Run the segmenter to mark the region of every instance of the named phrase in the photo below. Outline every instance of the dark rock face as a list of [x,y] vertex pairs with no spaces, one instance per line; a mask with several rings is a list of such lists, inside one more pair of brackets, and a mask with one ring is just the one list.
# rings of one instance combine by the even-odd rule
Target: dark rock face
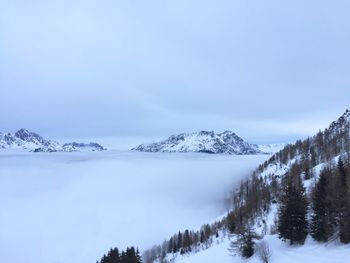
[[43,137],[36,133],[32,132],[29,131],[23,128],[16,132],[14,136],[20,140],[37,144],[41,144],[45,146],[49,146],[50,145],[50,141],[43,139]]

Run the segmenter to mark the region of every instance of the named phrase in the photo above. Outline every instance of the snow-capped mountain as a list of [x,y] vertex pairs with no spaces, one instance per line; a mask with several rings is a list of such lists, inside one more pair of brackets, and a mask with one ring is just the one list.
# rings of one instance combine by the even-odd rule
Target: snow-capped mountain
[[252,145],[246,142],[232,131],[227,131],[217,134],[212,131],[199,131],[201,132],[188,133],[184,133],[177,135],[172,135],[166,140],[149,144],[143,144],[131,149],[144,152],[193,152],[229,154],[235,154],[239,155],[246,154],[264,154],[265,152],[261,151],[256,145]]
[[74,142],[70,143],[67,143],[63,145],[64,152],[65,151],[69,152],[78,151],[100,151],[105,150],[105,148],[99,144],[94,142],[86,143],[81,143]]
[[6,134],[0,133],[0,149],[22,149],[32,151],[34,151],[39,148],[46,152],[63,151],[62,146],[58,142],[47,140],[38,134],[27,130],[23,128],[19,130],[14,134],[8,133]]
[[23,128],[13,134],[9,133],[6,134],[0,133],[0,149],[20,149],[35,152],[69,152],[86,150],[91,151],[100,151],[105,149],[102,146],[96,143],[91,143],[87,144],[74,142],[62,145],[56,141],[50,140],[45,139],[37,133],[31,132]]

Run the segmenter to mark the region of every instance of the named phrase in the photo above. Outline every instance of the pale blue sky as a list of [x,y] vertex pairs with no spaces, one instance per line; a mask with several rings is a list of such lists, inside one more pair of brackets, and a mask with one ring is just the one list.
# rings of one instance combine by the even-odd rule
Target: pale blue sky
[[291,1],[178,0],[174,1],[60,0],[55,1],[25,0],[0,0],[0,131],[13,131],[24,126],[49,137],[154,136],[165,136],[175,133],[207,129],[219,131],[230,129],[252,142],[274,142],[290,140],[311,134],[337,117],[350,105],[350,1],[295,0]]

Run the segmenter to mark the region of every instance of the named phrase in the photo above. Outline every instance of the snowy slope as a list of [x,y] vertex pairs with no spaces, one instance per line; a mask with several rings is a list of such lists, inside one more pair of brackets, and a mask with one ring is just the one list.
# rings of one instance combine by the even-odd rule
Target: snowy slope
[[261,144],[253,145],[262,152],[266,153],[267,154],[273,154],[283,149],[286,145],[285,143],[276,143],[272,144]]
[[24,150],[34,152],[62,152],[85,151],[100,151],[105,149],[102,146],[96,143],[91,143],[87,144],[74,142],[62,145],[56,141],[44,139],[43,137],[38,134],[27,130],[22,128],[14,134],[8,133],[6,134],[0,133],[0,149],[5,150],[9,149],[13,149]]
[[131,149],[134,150],[148,152],[196,152],[211,153],[238,154],[236,155],[245,154],[263,154],[263,152],[257,147],[248,143],[231,131],[227,131],[217,134],[212,131],[199,131],[201,132],[189,133],[184,133],[177,135],[172,135],[166,140],[149,144],[143,144]]
[[[263,240],[268,243],[272,254],[270,261],[272,263],[281,263],[279,262],[288,263],[302,262],[313,263],[337,263],[346,262],[349,257],[350,245],[341,245],[333,243],[327,244],[323,244],[315,242],[308,238],[303,246],[290,246],[278,239],[277,235],[266,235]],[[224,263],[261,263],[262,261],[256,255],[249,259],[243,259],[237,255],[230,255],[228,249],[230,240],[227,237],[223,242],[199,253],[180,257],[175,261],[179,263],[211,263],[215,262]]]

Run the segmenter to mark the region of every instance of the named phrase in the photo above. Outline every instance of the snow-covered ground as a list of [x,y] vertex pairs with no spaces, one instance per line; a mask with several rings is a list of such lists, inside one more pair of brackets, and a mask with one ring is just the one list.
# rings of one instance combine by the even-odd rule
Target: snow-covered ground
[[135,245],[143,249],[160,242],[178,230],[197,228],[202,224],[209,222],[226,211],[223,205],[224,193],[248,174],[253,169],[270,156],[264,155],[236,156],[230,155],[144,153],[134,152],[114,151],[83,153],[30,153],[9,151],[0,153],[0,262],[71,263],[94,262],[113,245],[124,248],[128,245]]
[[[331,243],[327,244],[318,243],[309,238],[306,241],[305,245],[301,246],[290,246],[286,243],[281,241],[276,235],[268,235],[263,239],[268,243],[272,255],[270,261],[272,263],[293,263],[297,262],[304,263],[335,263],[348,262],[350,253],[350,245],[343,245]],[[225,240],[218,245],[213,245],[212,247],[197,254],[191,254],[178,259],[176,262],[181,263],[210,263],[214,262],[227,263],[262,263],[258,256],[254,256],[249,259],[243,259],[238,255],[233,255],[228,251],[229,243],[229,239],[223,239]]]

